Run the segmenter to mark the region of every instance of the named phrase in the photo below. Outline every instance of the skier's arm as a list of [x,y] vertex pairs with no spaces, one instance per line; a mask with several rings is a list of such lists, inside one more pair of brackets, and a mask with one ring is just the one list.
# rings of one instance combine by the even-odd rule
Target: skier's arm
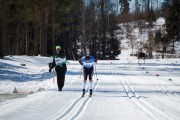
[[94,61],[96,64],[98,60],[95,56]]
[[53,60],[52,64],[49,69],[50,69],[51,72],[51,68],[52,69],[56,66],[54,57]]
[[80,60],[79,58],[79,62],[82,66],[83,64],[81,58]]

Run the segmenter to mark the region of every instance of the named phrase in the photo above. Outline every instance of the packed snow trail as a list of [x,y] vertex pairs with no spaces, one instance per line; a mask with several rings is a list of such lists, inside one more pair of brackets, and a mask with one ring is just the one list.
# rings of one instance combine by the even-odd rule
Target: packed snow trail
[[[146,101],[140,98],[142,97],[136,94],[137,93],[129,83],[127,80],[130,78],[128,77],[127,77],[124,79],[119,77],[118,74],[119,73],[113,73],[116,71],[111,69],[112,73],[113,74],[118,76],[121,82],[122,86],[123,86],[126,93],[129,99],[130,99],[146,113],[153,119],[155,120],[164,119],[171,120],[172,118],[162,111],[158,109],[154,106],[153,106]],[[157,115],[154,114],[156,113]]]
[[[83,110],[87,105],[91,99],[89,98],[92,98],[88,95],[87,94],[86,96],[87,92],[84,97],[80,96],[78,99],[73,102],[73,104],[71,104],[63,113],[59,113],[61,114],[57,117],[52,119],[61,120],[68,120],[66,119],[70,120],[72,119],[72,120],[76,118],[80,115]],[[98,81],[96,81],[94,86],[93,91],[95,91]],[[88,91],[88,90],[89,89],[85,90]]]
[[[76,62],[70,62],[68,66],[68,73],[67,71],[65,86],[62,92],[57,91],[57,87],[56,84],[52,86],[44,91],[39,92],[30,95],[24,98],[15,99],[7,103],[0,106],[0,120],[21,120],[19,119],[28,120],[41,120],[39,119],[48,120],[75,120],[73,119],[82,120],[113,120],[142,120],[179,120],[180,116],[180,107],[179,109],[180,103],[179,101],[180,97],[180,84],[179,80],[180,76],[178,69],[180,69],[180,65],[176,65],[176,72],[172,66],[172,72],[164,70],[167,68],[161,66],[161,67],[150,63],[139,65],[136,63],[122,63],[122,61],[99,61],[96,67],[97,73],[97,79],[95,74],[94,77],[94,90],[93,95],[90,99],[89,95],[87,91],[85,97],[81,98],[82,90],[82,84],[83,77],[80,78],[81,70],[81,66]],[[157,71],[161,76],[155,76]],[[170,76],[173,80],[171,81],[167,80]],[[50,80],[52,84],[52,77]],[[145,71],[148,70],[148,73]],[[87,90],[88,92],[88,85]]]

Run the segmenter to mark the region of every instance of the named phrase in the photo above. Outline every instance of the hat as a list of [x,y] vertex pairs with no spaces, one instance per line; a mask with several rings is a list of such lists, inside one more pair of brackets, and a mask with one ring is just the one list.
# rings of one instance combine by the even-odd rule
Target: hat
[[57,47],[56,45],[56,49],[60,49],[62,48],[58,45]]

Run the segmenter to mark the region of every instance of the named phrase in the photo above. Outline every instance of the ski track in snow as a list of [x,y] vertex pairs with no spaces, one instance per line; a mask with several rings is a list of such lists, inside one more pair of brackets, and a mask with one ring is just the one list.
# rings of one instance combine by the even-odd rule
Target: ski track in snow
[[154,81],[158,79],[152,80],[152,79],[148,77],[144,77],[144,80],[145,78],[146,82],[150,82],[148,83],[153,84],[156,89],[162,92],[166,95],[173,100],[180,102],[180,99],[175,96],[174,97],[174,93],[168,90],[166,89],[168,88],[163,87],[165,86],[160,85],[156,82]]
[[[90,101],[91,100],[91,96],[90,98],[88,94],[87,96],[87,92],[84,97],[81,96],[74,101],[69,107],[65,109],[63,113],[57,113],[60,114],[57,118],[57,116],[54,118],[51,119],[60,120],[72,120],[77,119],[79,115],[82,115],[80,114],[84,111],[82,110],[85,109]],[[94,86],[93,91],[95,91],[97,86],[98,81],[97,80]],[[87,89],[86,92],[88,89],[87,87]],[[93,93],[94,95],[94,92]]]
[[[127,79],[129,77],[119,78],[119,77],[118,73],[114,72],[117,71],[112,64],[111,68],[111,72],[117,79],[121,79],[120,80],[125,92],[126,93],[128,98],[130,99],[139,107],[149,116],[153,119],[156,120],[175,120],[172,117],[172,115],[170,115],[152,105],[143,99],[142,100],[141,96],[139,96],[128,82]],[[165,92],[167,95],[167,91],[162,91]],[[158,88],[160,89],[159,85]],[[153,84],[155,84],[154,82]],[[156,85],[155,87],[157,87]]]
[[[145,64],[129,63],[107,62],[103,61],[97,64],[97,70],[93,76],[94,80],[93,96],[89,98],[89,92],[86,92],[85,96],[81,98],[81,84],[83,77],[81,74],[81,67],[77,62],[69,63],[66,79],[65,86],[62,92],[57,92],[57,85],[50,86],[44,91],[33,94],[25,98],[16,99],[6,104],[1,104],[0,115],[0,119],[4,120],[8,119],[15,120],[21,119],[28,120],[32,119],[55,120],[94,120],[98,119],[111,120],[120,120],[118,119],[127,120],[134,120],[134,118],[137,117],[135,120],[139,119],[150,120],[178,120],[179,115],[175,113],[180,111],[178,108],[174,109],[176,106],[172,107],[167,105],[167,106],[160,106],[156,105],[162,103],[156,103],[156,97],[165,99],[166,101],[175,103],[175,105],[180,105],[180,99],[178,94],[177,94],[180,90],[178,89],[179,83],[171,81],[165,80],[161,74],[168,78],[170,73],[178,77],[179,71],[178,66],[168,66],[164,64],[160,65],[156,68],[154,64]],[[159,75],[157,78],[156,73],[159,70],[160,77]],[[131,111],[127,111],[126,107],[132,109]],[[88,85],[86,91],[89,89]],[[147,70],[150,73],[146,73]],[[9,109],[12,105],[12,107],[9,111]],[[118,113],[120,111],[123,113]],[[51,82],[47,82],[48,84]],[[16,107],[16,103],[18,106]],[[122,105],[124,104],[128,106]]]

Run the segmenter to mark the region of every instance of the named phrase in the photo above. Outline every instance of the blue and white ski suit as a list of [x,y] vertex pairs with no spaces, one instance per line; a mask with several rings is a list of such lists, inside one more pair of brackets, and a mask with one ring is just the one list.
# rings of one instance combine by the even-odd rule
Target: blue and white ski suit
[[93,78],[93,71],[95,62],[97,62],[97,59],[93,56],[88,56],[89,58],[89,60],[86,60],[87,55],[86,58],[84,55],[79,61],[80,64],[83,65],[84,77],[83,85],[83,89],[85,89],[86,82],[87,80],[88,75],[89,77],[90,85],[90,89],[92,89],[93,81],[92,76]]

